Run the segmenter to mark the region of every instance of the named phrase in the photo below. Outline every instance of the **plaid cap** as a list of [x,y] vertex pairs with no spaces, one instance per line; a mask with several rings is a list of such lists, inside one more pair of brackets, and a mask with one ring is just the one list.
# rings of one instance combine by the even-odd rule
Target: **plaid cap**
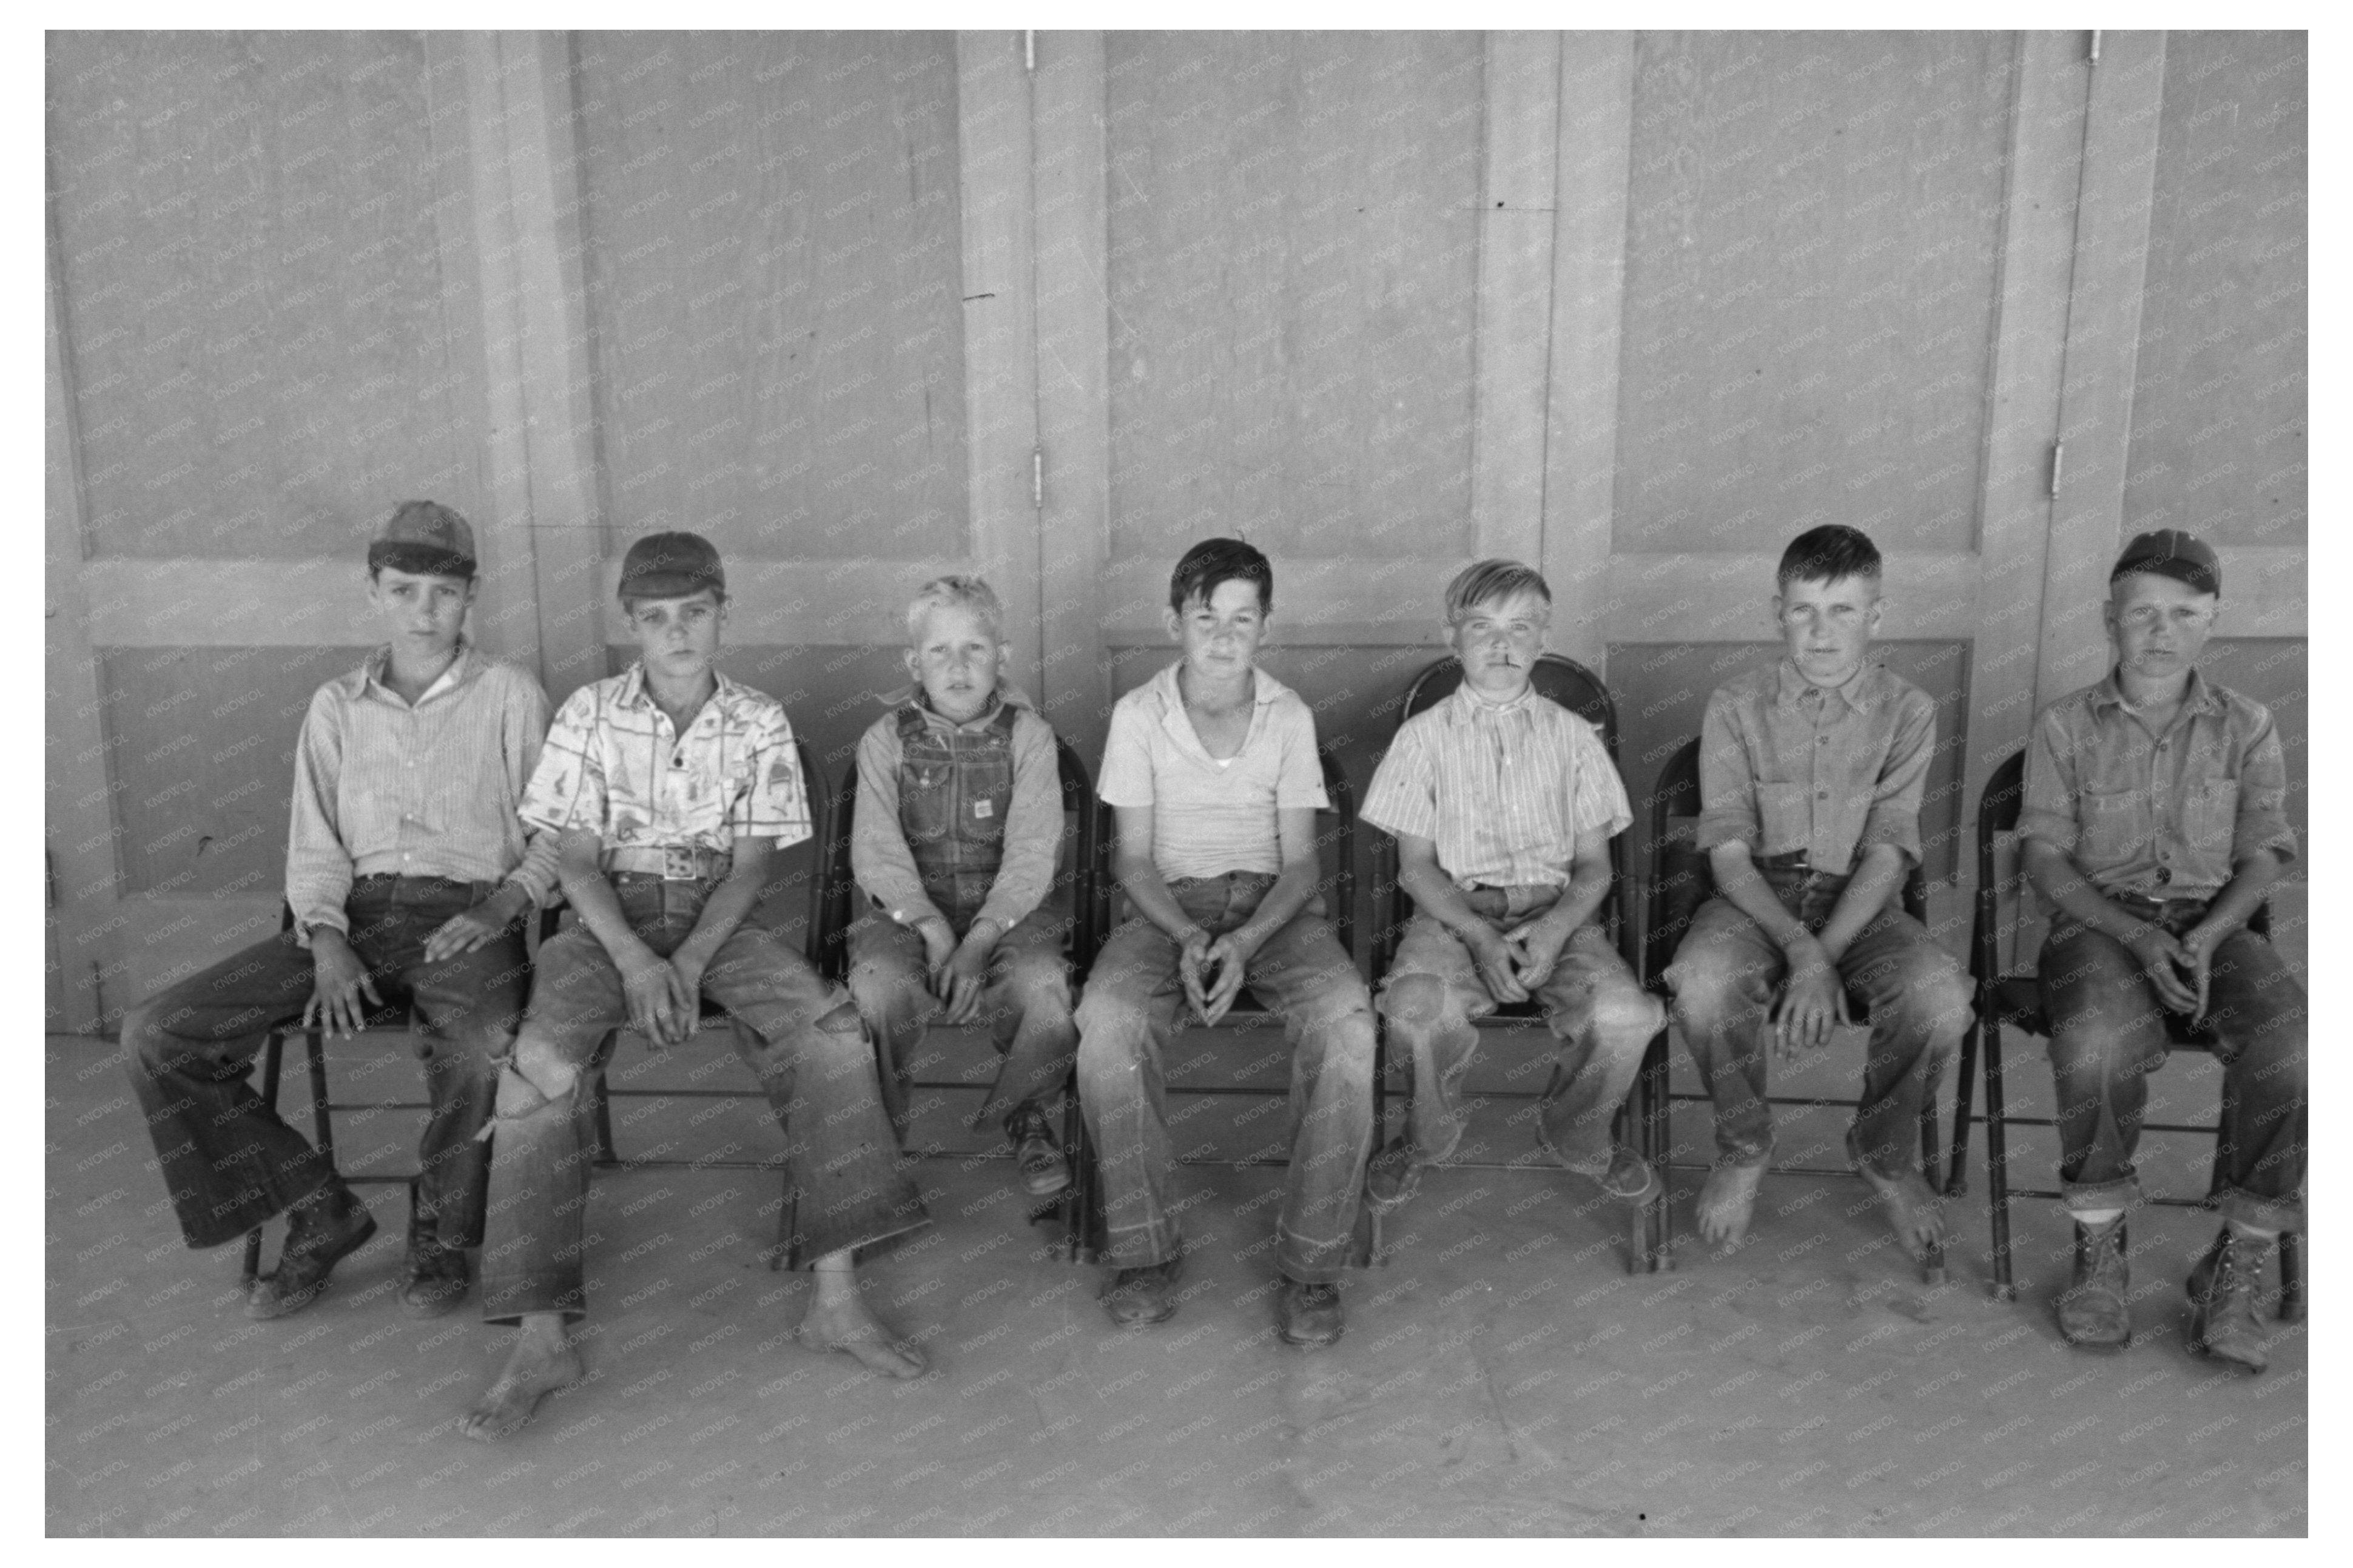
[[367,563],[371,572],[388,567],[401,572],[473,578],[477,571],[474,537],[469,524],[454,510],[431,500],[413,500],[402,502],[377,531],[368,548]]
[[724,594],[724,575],[717,550],[706,540],[690,531],[663,531],[644,535],[632,543],[624,559],[617,595],[623,600],[685,597],[707,588]]
[[2187,531],[2176,529],[2162,529],[2138,533],[2126,544],[2111,573],[2110,582],[2134,572],[2168,576],[2205,593],[2219,595],[2221,584],[2220,559],[2212,547]]

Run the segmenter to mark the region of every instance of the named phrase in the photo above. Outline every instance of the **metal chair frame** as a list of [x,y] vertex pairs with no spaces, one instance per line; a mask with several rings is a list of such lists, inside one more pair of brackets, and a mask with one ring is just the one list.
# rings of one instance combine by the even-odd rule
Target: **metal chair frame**
[[[1065,739],[1055,737],[1060,794],[1064,813],[1075,817],[1068,871],[1057,873],[1057,889],[1070,888],[1073,927],[1065,951],[1074,980],[1090,967],[1101,939],[1094,892],[1098,821],[1092,780],[1080,756]],[[847,934],[857,915],[857,885],[851,865],[859,773],[853,761],[829,804],[833,833],[827,844],[817,943],[819,973],[835,983],[846,984],[849,966]],[[1092,1161],[1072,1157],[1071,1184],[1030,1214],[1033,1223],[1051,1220],[1062,1228],[1057,1254],[1064,1261],[1075,1260],[1083,1244],[1083,1215],[1096,1198],[1092,1186],[1098,1176]],[[1084,1135],[1074,1067],[1065,1095],[1061,1138],[1066,1150],[1076,1150]],[[952,1080],[910,1079],[909,1088],[939,1090],[980,1087]],[[968,1159],[987,1152],[971,1150],[929,1150],[920,1158]]]
[[[1584,666],[1557,653],[1542,653],[1530,673],[1536,692],[1595,725],[1614,767],[1618,757],[1619,728],[1615,702],[1603,681]],[[1398,847],[1391,834],[1371,829],[1373,896],[1377,928],[1371,964],[1377,984],[1392,966],[1413,902],[1399,883]],[[1624,911],[1624,893],[1630,885],[1628,835],[1620,832],[1609,844],[1613,879],[1596,915],[1620,952],[1632,962]],[[1463,675],[1459,659],[1449,654],[1423,667],[1409,682],[1399,710],[1398,725],[1452,694]],[[1653,1272],[1660,1265],[1652,1237],[1664,1235],[1663,1196],[1629,1215],[1628,1272]],[[1619,1111],[1618,1131],[1646,1161],[1653,1156],[1654,1119],[1647,1113],[1648,1080],[1639,1074],[1628,1104]],[[1503,1005],[1473,1022],[1481,1027],[1546,1026],[1542,1006],[1534,1000]],[[1388,1068],[1387,1029],[1382,1026],[1376,1058],[1376,1149],[1385,1141]],[[1554,1092],[1560,1072],[1556,1062],[1552,1078],[1541,1090],[1497,1090],[1482,1098],[1539,1101]],[[1445,1168],[1502,1170],[1525,1168],[1499,1161],[1450,1160]]]
[[[1700,807],[1698,764],[1700,739],[1695,736],[1678,748],[1662,769],[1645,803],[1647,870],[1642,886],[1639,977],[1645,987],[1672,1001],[1662,976],[1693,918],[1715,889],[1707,857],[1694,847],[1693,837],[1673,826],[1679,820],[1696,821]],[[1677,1100],[1711,1103],[1707,1094],[1669,1091],[1671,1017],[1647,1051],[1641,1076],[1649,1084],[1644,1108],[1654,1120],[1651,1148],[1672,1149],[1672,1106]],[[1937,1096],[1933,1092],[1919,1111],[1923,1173],[1932,1189],[1944,1191],[1936,1168],[1939,1151]],[[1904,911],[1926,923],[1926,874],[1915,862],[1908,871],[1899,894]],[[1823,1097],[1767,1095],[1767,1105],[1852,1109],[1858,1101]],[[1850,1177],[1856,1173],[1846,1167],[1773,1164],[1767,1173]],[[1942,1283],[1946,1266],[1942,1246],[1930,1248],[1922,1259],[1923,1275],[1929,1283]],[[1659,1248],[1663,1267],[1672,1268],[1672,1247],[1662,1214]],[[1706,1172],[1708,1163],[1669,1161],[1666,1169]]]
[[[1965,1176],[1973,1068],[1982,1047],[1986,1109],[1981,1120],[1986,1129],[1989,1203],[1996,1299],[2015,1301],[2009,1205],[2012,1196],[2061,1199],[2057,1190],[2010,1186],[2005,1131],[2010,1125],[2055,1126],[2054,1118],[2011,1116],[2004,1106],[2002,1033],[2006,1026],[2048,1039],[2050,1032],[2033,969],[2005,973],[2000,957],[2003,900],[2016,911],[2023,899],[2023,868],[1999,875],[1998,839],[2014,835],[2022,802],[2024,753],[2021,749],[1995,768],[1979,797],[1976,836],[1977,884],[1969,973],[1976,989],[1976,1022],[1963,1042],[1957,1110],[1950,1151],[1950,1189],[1960,1191]],[[2284,1230],[2278,1246],[2282,1289],[2278,1316],[2284,1321],[2302,1321],[2306,1311],[2300,1233]],[[2169,1012],[2165,1015],[2172,1047],[2212,1053],[2215,1037]],[[2220,1140],[2221,1125],[2144,1121],[2142,1131],[2205,1134]],[[2211,1199],[2158,1196],[2146,1200],[2157,1205],[2207,1208]],[[2267,938],[2271,923],[2267,903],[2246,922],[2248,931]]]

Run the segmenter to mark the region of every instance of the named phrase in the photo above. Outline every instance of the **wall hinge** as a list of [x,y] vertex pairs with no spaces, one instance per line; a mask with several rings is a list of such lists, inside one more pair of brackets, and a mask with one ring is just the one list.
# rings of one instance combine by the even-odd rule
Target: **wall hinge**
[[2050,466],[2049,495],[2051,499],[2056,500],[2060,494],[2063,458],[2063,440],[2054,440],[2052,445]]
[[2089,33],[2088,62],[2095,65],[2099,58],[2101,30],[2093,28]]
[[1032,476],[1033,509],[1042,510],[1042,447],[1033,447],[1032,457],[1033,462]]
[[[1036,61],[1035,49],[1035,34],[1033,30],[1025,30],[1023,35],[1025,57],[1025,70],[1034,73]],[[2094,33],[2094,55],[2096,58],[2096,33]]]

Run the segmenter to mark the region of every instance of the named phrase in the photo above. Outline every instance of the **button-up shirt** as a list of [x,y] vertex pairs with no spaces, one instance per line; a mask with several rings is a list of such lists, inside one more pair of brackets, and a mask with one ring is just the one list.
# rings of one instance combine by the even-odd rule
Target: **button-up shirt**
[[606,849],[681,846],[729,854],[736,837],[770,838],[781,848],[812,837],[810,810],[788,720],[776,700],[717,673],[715,689],[681,736],[647,689],[641,663],[628,671],[579,689],[559,709],[521,809],[524,822],[553,832],[585,831],[597,833]]
[[1202,745],[1185,709],[1177,677],[1180,661],[1120,698],[1113,711],[1098,785],[1099,797],[1111,805],[1154,808],[1153,859],[1165,879],[1214,877],[1230,871],[1277,873],[1281,868],[1278,811],[1327,806],[1311,710],[1300,696],[1262,669],[1253,669],[1254,706],[1244,746],[1232,759],[1213,759]]
[[539,757],[548,721],[547,699],[532,675],[460,645],[451,664],[412,705],[385,683],[391,650],[379,647],[358,670],[325,683],[313,695],[297,746],[285,891],[303,946],[315,927],[349,931],[343,906],[356,877],[388,874],[518,884],[537,905],[545,901],[556,878],[554,840],[528,839],[517,809]]
[[[1040,906],[1051,886],[1064,823],[1054,731],[1018,691],[1007,690],[975,719],[959,726],[932,710],[919,686],[910,699],[933,731],[970,734],[987,730],[1007,705],[1016,709],[1011,736],[1012,793],[1005,810],[1001,858],[987,897],[973,919],[989,918],[1004,932]],[[857,882],[899,922],[913,925],[941,913],[926,892],[900,818],[902,744],[896,708],[871,725],[861,738],[856,757],[859,783],[852,834],[852,868]]]
[[1508,705],[1490,704],[1463,686],[1405,721],[1376,771],[1361,816],[1388,832],[1434,840],[1440,868],[1460,887],[1567,886],[1578,836],[1598,829],[1607,837],[1623,830],[1633,820],[1623,785],[1597,730],[1588,721],[1529,689]]
[[2272,717],[2263,705],[2208,681],[2193,668],[2180,707],[2162,735],[2153,731],[2127,708],[2114,675],[2051,704],[2039,717],[2029,746],[2019,831],[2068,853],[2080,872],[2102,892],[2126,891],[2152,898],[2209,898],[2231,881],[2235,865],[2267,848],[2287,862],[2296,858],[2296,840],[2284,815],[2285,773],[2283,752]]
[[1849,875],[1861,850],[1881,843],[1894,846],[1916,864],[1922,852],[1917,819],[1935,741],[1936,703],[1926,692],[1880,666],[1868,664],[1840,688],[1816,687],[1786,658],[1776,666],[1738,677],[1713,692],[1703,722],[1700,770],[1702,805],[1695,841],[1701,850],[1739,842],[1762,858],[1802,852],[1810,869],[1831,875]]

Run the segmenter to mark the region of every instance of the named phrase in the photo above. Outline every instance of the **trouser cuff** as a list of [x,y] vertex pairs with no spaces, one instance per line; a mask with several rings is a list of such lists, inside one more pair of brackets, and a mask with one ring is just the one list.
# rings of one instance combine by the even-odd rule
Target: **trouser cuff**
[[2304,1205],[2300,1199],[2267,1197],[2237,1188],[2225,1188],[2214,1197],[2214,1206],[2223,1218],[2260,1230],[2302,1232],[2305,1227]]

